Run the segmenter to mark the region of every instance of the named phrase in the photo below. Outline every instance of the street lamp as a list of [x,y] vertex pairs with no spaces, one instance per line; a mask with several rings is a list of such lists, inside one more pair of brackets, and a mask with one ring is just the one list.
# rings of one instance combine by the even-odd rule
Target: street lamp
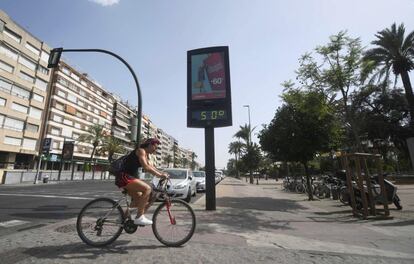
[[248,108],[248,112],[249,128],[249,140],[248,145],[252,144],[251,143],[251,129],[250,114],[250,106],[248,105],[243,105],[243,107],[247,107]]
[[106,50],[100,49],[71,49],[55,48],[51,50],[48,63],[48,68],[56,68],[60,60],[61,54],[63,52],[96,52],[105,53],[113,56],[120,60],[129,70],[132,75],[136,85],[138,94],[138,113],[137,117],[138,121],[137,127],[136,146],[140,145],[141,126],[142,112],[142,101],[141,92],[137,77],[130,65],[122,58],[116,54],[112,52]]

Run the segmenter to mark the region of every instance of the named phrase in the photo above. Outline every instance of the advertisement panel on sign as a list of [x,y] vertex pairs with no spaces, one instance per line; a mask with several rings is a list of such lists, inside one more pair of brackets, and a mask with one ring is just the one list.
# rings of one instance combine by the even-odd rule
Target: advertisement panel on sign
[[226,96],[226,78],[225,74],[224,53],[222,52],[214,52],[216,53],[200,54],[191,56],[191,65],[192,69],[191,72],[192,96],[192,100],[219,99],[224,99]]

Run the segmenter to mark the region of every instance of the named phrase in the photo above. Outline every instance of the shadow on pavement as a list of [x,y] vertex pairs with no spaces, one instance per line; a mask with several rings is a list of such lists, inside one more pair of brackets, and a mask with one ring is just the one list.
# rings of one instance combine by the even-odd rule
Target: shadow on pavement
[[374,226],[385,226],[383,227],[390,226],[405,226],[414,225],[414,220],[410,220],[406,221],[395,222],[379,224],[374,224]]
[[232,197],[221,197],[217,199],[217,206],[224,207],[228,207],[238,209],[256,210],[271,211],[279,211],[283,212],[299,210],[306,209],[306,207],[304,207],[295,201],[290,200],[286,199],[276,199],[265,197],[248,197],[244,198]]
[[89,246],[83,243],[78,243],[68,244],[56,246],[45,246],[22,249],[20,247],[20,254],[26,255],[28,257],[35,257],[39,259],[70,259],[74,260],[79,259],[88,259],[93,260],[106,254],[117,254],[124,255],[129,253],[130,251],[144,249],[155,249],[160,248],[166,246],[158,245],[153,245],[131,246],[126,245],[131,241],[119,240],[106,247],[97,248]]

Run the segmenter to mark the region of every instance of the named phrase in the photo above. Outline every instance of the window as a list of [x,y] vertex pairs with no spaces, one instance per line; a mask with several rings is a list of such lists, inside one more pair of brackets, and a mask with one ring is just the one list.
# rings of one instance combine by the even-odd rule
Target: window
[[60,142],[58,141],[53,141],[53,149],[60,149]]
[[37,69],[38,71],[39,72],[43,74],[47,75],[49,74],[49,70],[48,69],[44,67],[39,64]]
[[87,82],[86,81],[82,79],[81,82],[81,84],[85,86],[86,88],[87,86]]
[[80,88],[79,94],[83,97],[87,96],[86,95],[86,92],[81,89]]
[[77,139],[79,138],[80,134],[73,132],[72,133],[72,139],[76,140]]
[[80,80],[79,76],[74,73],[71,73],[70,76],[74,79],[78,81],[80,81]]
[[23,131],[24,127],[24,123],[23,121],[8,117],[6,117],[4,123],[4,128],[5,128],[18,131]]
[[12,86],[12,84],[2,79],[0,79],[0,90],[1,90],[7,93],[10,93]]
[[84,106],[84,102],[80,100],[78,101],[78,105],[83,107]]
[[5,119],[5,116],[0,114],[0,128],[3,127],[3,123]]
[[42,111],[43,110],[34,107],[30,107],[30,109],[29,116],[33,118],[40,119],[41,119]]
[[63,126],[61,135],[65,137],[71,137],[72,135],[72,129],[65,127],[64,128]]
[[43,91],[47,91],[47,87],[48,83],[45,81],[41,79],[37,78],[35,82],[35,86],[39,89]]
[[66,98],[66,93],[65,92],[61,90],[57,90],[57,95],[61,97]]
[[37,141],[33,139],[25,138],[23,140],[22,148],[30,150],[35,150],[36,144]]
[[51,134],[54,135],[60,135],[60,129],[58,128],[52,127],[51,130]]
[[10,48],[6,46],[4,44],[0,46],[0,53],[3,54],[8,57],[16,61],[17,61],[18,57],[18,53]]
[[34,71],[36,70],[36,63],[35,63],[29,59],[23,56],[20,56],[18,59],[18,61],[20,64],[25,66],[30,69]]
[[44,62],[48,62],[49,57],[49,53],[43,50],[42,51],[40,57],[40,59],[44,61]]
[[73,121],[71,120],[66,119],[62,122],[65,124],[71,126],[73,126]]
[[33,45],[28,42],[26,42],[25,45],[26,48],[35,54],[39,56],[40,54],[40,50]]
[[28,74],[24,72],[20,71],[19,73],[19,77],[24,80],[29,81],[27,82],[33,83],[35,82],[35,78]]
[[29,91],[22,88],[18,86],[14,85],[11,90],[11,94],[25,99],[29,99],[30,97],[30,93]]
[[27,122],[25,129],[26,131],[35,133],[38,132],[39,128],[39,126],[37,125],[32,124],[28,123]]
[[32,95],[32,99],[37,101],[42,102],[44,101],[44,97],[38,94],[34,93]]
[[[0,106],[5,106],[7,100],[3,98],[0,97]],[[1,122],[0,125],[1,127]]]
[[67,98],[68,100],[74,103],[78,102],[77,101],[77,97],[75,95],[68,93]]
[[4,34],[5,35],[9,37],[15,41],[19,43],[21,43],[21,36],[12,31],[6,27],[5,27],[3,32]]
[[0,60],[0,69],[10,73],[13,73],[14,67]]
[[13,102],[12,105],[11,109],[12,108],[14,110],[27,114],[28,110],[28,107],[21,105],[17,103]]
[[80,123],[76,123],[75,121],[75,126],[74,124],[75,128],[81,129],[81,124]]
[[16,138],[7,136],[4,139],[4,144],[14,145],[16,146],[20,146],[21,144],[21,140],[20,138]]
[[62,72],[68,75],[70,75],[70,71],[69,68],[65,67],[63,67],[62,70]]
[[63,111],[64,111],[64,104],[62,104],[58,102],[57,101],[55,107],[60,110]]
[[62,123],[63,119],[63,117],[55,114],[53,116],[53,121],[60,123]]

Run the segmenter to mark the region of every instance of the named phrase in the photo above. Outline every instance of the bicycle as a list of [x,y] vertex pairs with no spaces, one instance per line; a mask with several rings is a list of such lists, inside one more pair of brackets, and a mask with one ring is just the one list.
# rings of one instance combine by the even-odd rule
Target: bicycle
[[[131,217],[131,213],[129,208],[130,200],[125,189],[122,191],[123,197],[116,201],[109,198],[98,198],[91,201],[82,208],[77,218],[76,228],[78,234],[82,241],[91,246],[98,247],[106,246],[114,242],[121,234],[123,230],[129,234],[133,234],[137,230],[139,226],[135,225]],[[168,191],[170,180],[160,180],[157,187],[153,187],[149,201],[148,208],[157,200],[161,200],[160,204],[154,211],[152,220],[153,222],[152,229],[154,234],[158,241],[167,246],[172,247],[177,247],[182,245],[189,241],[194,234],[196,223],[195,213],[189,204],[181,200],[173,199],[169,195]],[[126,204],[126,210],[124,211],[121,204]]]

